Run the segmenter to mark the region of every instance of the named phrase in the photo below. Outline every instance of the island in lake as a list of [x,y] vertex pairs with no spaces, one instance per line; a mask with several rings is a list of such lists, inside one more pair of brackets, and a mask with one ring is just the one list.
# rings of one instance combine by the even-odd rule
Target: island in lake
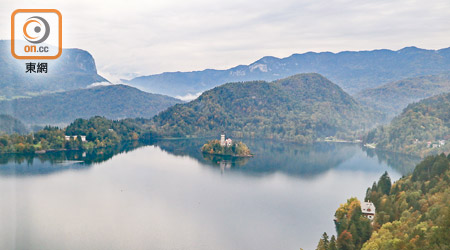
[[220,140],[212,140],[207,143],[203,145],[201,149],[203,153],[215,155],[219,155],[239,157],[249,157],[253,156],[250,151],[248,147],[244,143],[239,141],[237,142],[233,142],[233,140],[229,138],[225,140],[225,136],[223,133]]

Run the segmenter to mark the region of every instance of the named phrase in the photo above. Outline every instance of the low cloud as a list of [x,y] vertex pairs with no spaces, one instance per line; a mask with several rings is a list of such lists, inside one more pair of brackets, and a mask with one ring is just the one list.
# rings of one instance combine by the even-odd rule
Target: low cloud
[[91,84],[87,86],[87,88],[91,88],[101,86],[106,86],[113,85],[113,83],[108,82],[104,81],[102,82],[96,82]]
[[184,96],[176,96],[174,97],[183,101],[191,101],[199,97],[202,93],[203,92],[200,92],[196,94],[190,94],[190,93]]

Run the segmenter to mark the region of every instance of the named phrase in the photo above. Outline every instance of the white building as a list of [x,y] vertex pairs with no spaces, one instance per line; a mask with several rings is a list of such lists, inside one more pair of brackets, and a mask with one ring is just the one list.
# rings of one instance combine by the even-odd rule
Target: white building
[[361,205],[362,214],[366,217],[372,221],[375,215],[375,207],[373,203],[369,201],[367,202],[362,202]]
[[[73,136],[69,136],[65,135],[65,140],[68,141],[72,138],[75,140],[77,140],[78,136],[77,135]],[[80,137],[82,141],[82,142],[86,142],[86,136],[80,136]]]
[[228,146],[226,147],[232,146],[232,139],[228,138],[229,139],[225,139],[225,134],[221,134],[220,145],[223,147]]

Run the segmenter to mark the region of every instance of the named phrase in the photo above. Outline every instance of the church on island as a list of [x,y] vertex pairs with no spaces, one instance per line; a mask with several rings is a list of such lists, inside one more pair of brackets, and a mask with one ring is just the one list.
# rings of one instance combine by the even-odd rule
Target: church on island
[[251,157],[253,156],[250,151],[248,147],[243,142],[239,141],[234,141],[231,139],[226,137],[223,132],[220,136],[220,140],[214,139],[216,140],[211,140],[202,146],[201,151],[204,153],[218,155],[224,155],[238,157]]
[[229,138],[225,139],[225,134],[221,134],[220,144],[222,147],[226,147],[224,146],[228,147],[232,146],[232,139]]

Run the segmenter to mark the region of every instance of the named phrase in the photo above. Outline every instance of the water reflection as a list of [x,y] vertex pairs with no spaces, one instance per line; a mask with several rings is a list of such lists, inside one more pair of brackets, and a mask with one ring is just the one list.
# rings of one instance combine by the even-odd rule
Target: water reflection
[[389,166],[395,169],[404,175],[406,175],[412,172],[417,164],[421,161],[420,157],[413,156],[390,152],[378,150],[367,148],[363,148],[363,151],[365,151],[368,157],[372,158],[376,157],[380,163],[385,163]]
[[249,157],[243,157],[223,156],[206,154],[202,154],[203,157],[206,161],[214,166],[218,166],[220,169],[222,173],[232,168],[241,167],[247,164],[250,159]]
[[309,146],[271,141],[245,141],[256,155],[252,158],[235,158],[204,155],[200,152],[200,146],[207,140],[166,140],[133,150],[145,144],[122,145],[114,148],[102,149],[90,152],[55,152],[43,155],[4,155],[0,157],[0,249],[196,249],[200,250],[251,249],[269,250],[274,249],[314,249],[322,233],[334,233],[333,215],[336,208],[349,197],[364,198],[365,190],[387,170],[395,181],[401,176],[386,164],[401,164],[403,158],[399,156],[384,155],[380,156],[375,151],[363,151],[356,145],[323,143]]
[[133,150],[145,144],[141,143],[134,142],[134,143],[123,144],[112,147],[91,150],[86,152],[82,151],[60,151],[50,152],[43,154],[0,154],[0,175],[10,176],[11,175],[23,176],[30,175],[43,175],[55,173],[67,170],[84,170],[89,169],[92,165],[106,161],[120,153],[125,153]]
[[368,157],[372,158],[377,157],[379,163],[385,163],[392,168],[404,175],[411,173],[415,165],[421,160],[419,158],[393,153],[389,153],[366,149],[354,144],[330,143],[318,143],[311,145],[304,145],[293,143],[258,140],[254,140],[244,141],[255,155],[255,157],[249,158],[243,158],[202,154],[200,151],[201,146],[207,141],[203,139],[188,140],[163,140],[156,142],[157,146],[173,155],[184,156],[188,156],[196,159],[202,163],[214,167],[218,167],[222,172],[227,171],[239,171],[245,174],[256,175],[265,175],[280,172],[290,175],[309,178],[323,173],[340,165],[345,161],[353,157],[357,152],[364,151]]
[[94,164],[106,161],[115,155],[128,152],[145,145],[155,145],[172,155],[179,156],[187,156],[195,159],[204,165],[219,169],[223,173],[227,171],[240,172],[247,175],[260,176],[281,172],[288,175],[306,178],[310,178],[321,174],[340,165],[344,162],[363,150],[368,157],[377,159],[379,163],[385,163],[392,168],[405,175],[411,172],[420,160],[419,158],[404,155],[361,148],[357,145],[351,144],[327,143],[318,143],[311,145],[302,145],[293,143],[258,140],[252,140],[244,141],[250,148],[256,157],[246,158],[202,154],[200,148],[208,140],[202,139],[191,139],[187,140],[162,140],[150,142],[121,144],[114,147],[93,150],[88,152],[74,151],[51,152],[44,154],[12,154],[0,155],[0,175],[8,176],[15,175],[42,175],[55,173],[67,170],[87,170]]

